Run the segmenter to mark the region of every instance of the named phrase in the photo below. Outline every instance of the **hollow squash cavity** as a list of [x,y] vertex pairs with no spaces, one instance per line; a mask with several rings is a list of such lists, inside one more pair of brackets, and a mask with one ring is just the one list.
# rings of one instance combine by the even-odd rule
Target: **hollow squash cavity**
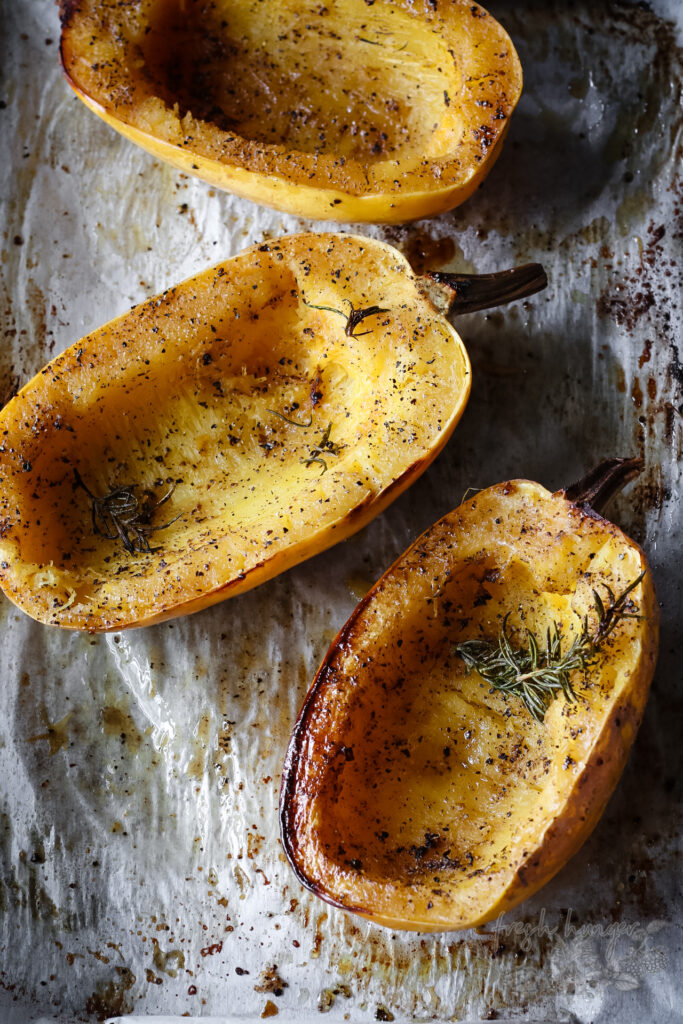
[[231,0],[137,0],[123,5],[115,0],[63,0],[62,62],[71,84],[84,101],[113,126],[154,153],[222,187],[293,212],[316,217],[399,221],[448,209],[467,197],[492,165],[521,88],[521,74],[515,50],[502,27],[479,6],[462,2],[419,3],[354,0],[337,0],[324,6],[282,0],[269,4]]
[[656,657],[658,615],[649,571],[636,590],[639,617],[623,620],[577,690],[577,701],[554,700],[541,723],[532,718],[519,699],[503,696],[475,672],[468,673],[453,646],[464,639],[497,635],[506,616],[523,642],[526,628],[542,639],[555,622],[561,626],[567,648],[594,610],[593,591],[619,593],[644,571],[643,553],[613,525],[530,482],[516,481],[485,491],[435,525],[407,551],[364,599],[332,645],[308,695],[293,734],[283,776],[281,811],[283,845],[300,880],[328,901],[393,928],[441,930],[471,927],[491,919],[537,890],[575,852],[595,824],[619,776],[642,713]]
[[[255,6],[227,0],[214,4],[192,5],[175,1],[154,4],[149,15],[150,30],[141,45],[146,67],[163,101],[171,108],[177,102],[179,117],[190,114],[253,142],[285,146],[304,153],[330,154],[368,164],[403,156],[408,151],[447,156],[447,140],[460,141],[465,128],[455,106],[444,106],[444,94],[458,95],[461,80],[445,41],[435,37],[429,26],[399,7],[379,6],[375,13],[363,2],[333,5],[323,14],[293,0],[276,4],[266,17],[255,17]],[[432,147],[434,108],[441,112],[436,139],[437,151]]]
[[[351,236],[301,235],[252,249],[146,302],[77,343],[50,364],[3,410],[0,452],[0,576],[5,593],[40,620],[87,629],[121,628],[192,610],[262,581],[357,530],[415,478],[439,452],[462,412],[469,390],[469,364],[461,339],[420,293],[410,267],[396,250],[384,244]],[[117,523],[96,502],[133,486],[143,514],[134,519],[123,509]]]

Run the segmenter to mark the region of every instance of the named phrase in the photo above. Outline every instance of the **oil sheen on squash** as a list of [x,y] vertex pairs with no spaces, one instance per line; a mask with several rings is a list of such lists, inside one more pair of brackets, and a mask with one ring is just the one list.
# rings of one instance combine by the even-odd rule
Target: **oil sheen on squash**
[[[119,129],[158,154],[224,187],[298,213],[342,219],[397,219],[427,214],[462,202],[489,169],[521,89],[521,74],[515,50],[501,26],[479,6],[457,0],[413,3],[357,0],[336,0],[324,5],[282,0],[239,3],[234,0],[63,0],[62,61],[72,85],[85,101]],[[243,172],[257,175],[249,183]]]
[[656,658],[658,613],[649,571],[633,596],[643,618],[622,621],[584,683],[577,681],[577,703],[556,699],[539,724],[515,698],[504,699],[453,653],[454,642],[499,634],[504,615],[523,644],[526,627],[544,639],[547,626],[559,622],[569,644],[593,609],[592,589],[621,591],[645,569],[644,555],[617,527],[528,481],[514,481],[484,491],[432,527],[397,562],[362,601],[333,644],[306,699],[289,748],[283,780],[281,810],[283,845],[300,880],[328,901],[393,928],[441,930],[471,927],[494,918],[535,891],[560,868],[592,830],[621,772],[643,710]]
[[[40,372],[1,412],[0,450],[0,583],[9,597],[40,621],[93,630],[125,628],[190,611],[251,587],[353,533],[372,518],[425,469],[445,443],[460,416],[469,394],[469,360],[457,333],[423,296],[407,261],[389,245],[350,235],[294,235],[247,251],[146,302],[79,341]],[[133,484],[157,502],[174,488],[167,502],[152,514],[142,550],[127,551],[120,538],[109,539],[87,491],[97,498]]]

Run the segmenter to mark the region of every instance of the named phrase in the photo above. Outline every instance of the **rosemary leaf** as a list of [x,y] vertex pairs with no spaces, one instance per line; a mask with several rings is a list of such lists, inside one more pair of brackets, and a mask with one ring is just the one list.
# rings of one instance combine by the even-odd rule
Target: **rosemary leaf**
[[275,410],[271,409],[265,410],[278,417],[287,423],[291,425],[307,429],[312,425],[313,418],[312,411],[311,413],[308,422],[301,422],[294,420]]

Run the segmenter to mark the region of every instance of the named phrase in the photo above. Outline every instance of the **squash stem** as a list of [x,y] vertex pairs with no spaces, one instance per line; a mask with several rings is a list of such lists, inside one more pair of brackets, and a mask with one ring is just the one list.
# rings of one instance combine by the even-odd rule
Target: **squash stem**
[[574,484],[561,491],[567,500],[578,505],[588,506],[601,515],[611,499],[642,472],[644,464],[641,458],[613,458],[604,461]]
[[518,267],[490,274],[475,275],[444,272],[439,271],[429,272],[425,275],[429,282],[433,282],[444,295],[448,314],[458,315],[491,308],[529,296],[545,288],[549,282],[542,266],[536,262]]

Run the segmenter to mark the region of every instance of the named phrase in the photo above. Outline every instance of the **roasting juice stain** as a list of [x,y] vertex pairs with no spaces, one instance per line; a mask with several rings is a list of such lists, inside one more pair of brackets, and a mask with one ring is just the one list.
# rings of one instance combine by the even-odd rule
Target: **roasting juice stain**
[[36,835],[33,840],[34,846],[30,859],[31,863],[42,864],[46,863],[46,858],[44,845],[40,837]]
[[266,837],[255,832],[247,832],[246,841],[247,852],[246,854],[248,859],[255,859],[260,854]]
[[665,269],[668,264],[663,255],[662,240],[666,233],[665,225],[655,225],[651,221],[646,242],[643,246],[638,265],[631,274],[612,278],[597,300],[596,306],[598,317],[611,319],[632,332],[639,320],[656,305],[655,286],[649,271],[653,269]]
[[204,712],[200,717],[194,734],[191,739],[191,743],[193,752],[187,770],[188,777],[200,780],[205,776],[211,723],[209,712]]
[[168,975],[169,977],[176,978],[179,970],[185,968],[185,957],[183,951],[179,949],[174,949],[164,952],[159,944],[157,939],[152,938],[153,950],[153,963],[157,970]]
[[[396,999],[397,978],[402,996],[390,1005],[393,1012],[445,1019],[479,1016],[473,1012],[473,1000],[485,999],[489,1006],[518,1008],[522,969],[527,982],[531,977],[539,998],[557,996],[557,979],[548,968],[557,951],[545,929],[533,927],[538,923],[533,917],[523,919],[523,931],[532,935],[530,949],[522,950],[518,939],[497,935],[493,924],[480,934],[450,942],[447,935],[417,937],[399,936],[389,930],[369,926],[351,915],[324,912],[313,917],[316,901],[305,899],[289,908],[299,919],[301,928],[313,927],[315,936],[309,955],[312,960],[319,960],[326,976],[336,976],[352,989],[356,1005],[380,992],[386,997],[393,992]],[[439,979],[454,979],[445,991]],[[543,977],[547,983],[536,983],[536,975]]]
[[[13,299],[4,283],[0,281],[0,336],[2,343],[0,350],[0,408],[4,406],[18,391],[22,380],[31,375],[34,367],[22,365],[27,354],[26,349],[32,347],[33,339],[27,327],[18,325],[13,306]],[[39,336],[36,340],[37,345],[42,345],[44,339]]]
[[[376,992],[378,983],[390,992],[399,977],[403,994],[399,1011],[419,1017],[426,1013],[440,1019],[458,1019],[470,1016],[473,999],[479,998],[498,1010],[519,1006],[521,967],[527,979],[532,978],[537,999],[558,994],[557,980],[550,976],[549,966],[553,949],[553,939],[547,928],[538,927],[538,919],[524,919],[516,926],[512,924],[498,934],[493,926],[472,938],[449,942],[445,936],[431,936],[398,943],[394,934],[373,929],[369,933],[350,919],[342,923],[341,934],[328,942],[330,948],[326,972],[353,978],[356,1000]],[[435,985],[440,978],[456,979],[450,994]],[[525,944],[520,936],[532,936]]]
[[239,864],[235,863],[233,866],[233,872],[240,894],[240,899],[245,900],[250,888],[249,880],[246,874]]
[[29,876],[25,887],[26,899],[31,917],[36,922],[45,921],[57,921],[60,916],[60,911],[41,882],[35,868],[31,866]]
[[358,602],[363,599],[376,581],[365,573],[349,573],[345,580],[345,584],[353,598]]
[[463,273],[476,273],[476,266],[464,256],[464,252],[451,236],[436,237],[423,225],[419,223],[405,226],[386,226],[383,234],[384,240],[398,249],[405,256],[415,273],[419,275],[446,268]]
[[626,267],[616,270],[613,264],[606,264],[607,282],[596,303],[598,316],[612,321],[622,331],[632,336],[640,351],[635,370],[628,382],[623,368],[617,368],[617,390],[629,395],[634,414],[630,418],[634,431],[634,440],[646,465],[629,496],[628,519],[624,525],[638,541],[645,540],[648,519],[652,512],[659,513],[672,495],[664,479],[662,444],[668,445],[673,463],[679,460],[683,443],[682,417],[683,411],[683,368],[677,346],[675,324],[681,313],[681,292],[683,277],[677,256],[683,231],[683,183],[677,177],[670,189],[674,196],[673,218],[661,223],[651,220],[638,244],[638,253],[625,260]]
[[101,724],[105,735],[119,738],[120,742],[125,745],[132,755],[139,751],[144,739],[128,710],[115,706],[110,705],[101,709]]
[[116,978],[98,985],[95,992],[86,1000],[85,1008],[87,1013],[96,1016],[99,1021],[133,1012],[134,1005],[130,991],[136,981],[136,977],[128,967],[117,966],[115,969],[116,973]]
[[[39,363],[33,367],[33,372],[37,372],[40,366],[45,360],[45,353],[52,353],[54,346],[54,340],[47,344],[48,336],[54,333],[48,329],[47,316],[49,306],[44,294],[33,279],[29,277],[26,288],[27,307],[30,318],[30,331],[33,342],[32,348],[33,352],[38,354]],[[36,345],[36,339],[40,339],[40,343]]]
[[654,202],[651,192],[645,189],[639,188],[625,196],[618,205],[615,218],[619,233],[623,237],[627,237],[631,232],[634,225],[641,224],[649,211],[653,208]]
[[43,733],[26,738],[28,743],[35,743],[43,740],[47,740],[49,747],[49,756],[53,756],[58,753],[61,749],[69,747],[69,736],[67,726],[74,711],[70,711],[61,719],[53,723],[49,722],[46,709],[43,707],[40,712],[47,730]]
[[602,215],[595,218],[587,224],[578,229],[571,237],[571,240],[579,239],[586,244],[592,246],[596,246],[607,241],[610,237],[611,233],[611,224],[609,220],[606,216]]
[[322,945],[324,940],[324,935],[322,928],[328,918],[328,914],[324,912],[317,917],[315,927],[315,933],[313,947],[311,948],[310,955],[312,959],[320,958]]
[[97,960],[105,964],[110,963],[111,958],[107,956],[99,951],[92,950],[88,947],[86,947],[88,952]]
[[639,358],[638,363],[639,368],[642,369],[644,365],[650,361],[652,353],[652,341],[646,338],[643,349]]
[[217,745],[212,754],[212,763],[217,773],[223,777],[227,777],[227,771],[229,756],[232,744],[232,736],[233,724],[225,718],[224,718],[217,737]]
[[[661,511],[665,501],[670,495],[670,490],[665,486],[661,465],[652,463],[647,465],[645,471],[634,486],[629,496],[629,501],[632,506],[633,513],[639,516],[643,523],[648,513]],[[639,523],[638,534],[634,538],[639,542],[644,539],[643,528]],[[636,534],[636,530],[631,529],[631,534]]]
[[0,378],[0,410],[18,393],[20,381],[19,377],[13,372],[13,368],[12,365]]
[[456,255],[456,244],[450,237],[434,238],[423,231],[419,230],[408,238],[405,246],[404,253],[414,271],[418,274],[422,274],[428,271],[439,269],[453,260]]

